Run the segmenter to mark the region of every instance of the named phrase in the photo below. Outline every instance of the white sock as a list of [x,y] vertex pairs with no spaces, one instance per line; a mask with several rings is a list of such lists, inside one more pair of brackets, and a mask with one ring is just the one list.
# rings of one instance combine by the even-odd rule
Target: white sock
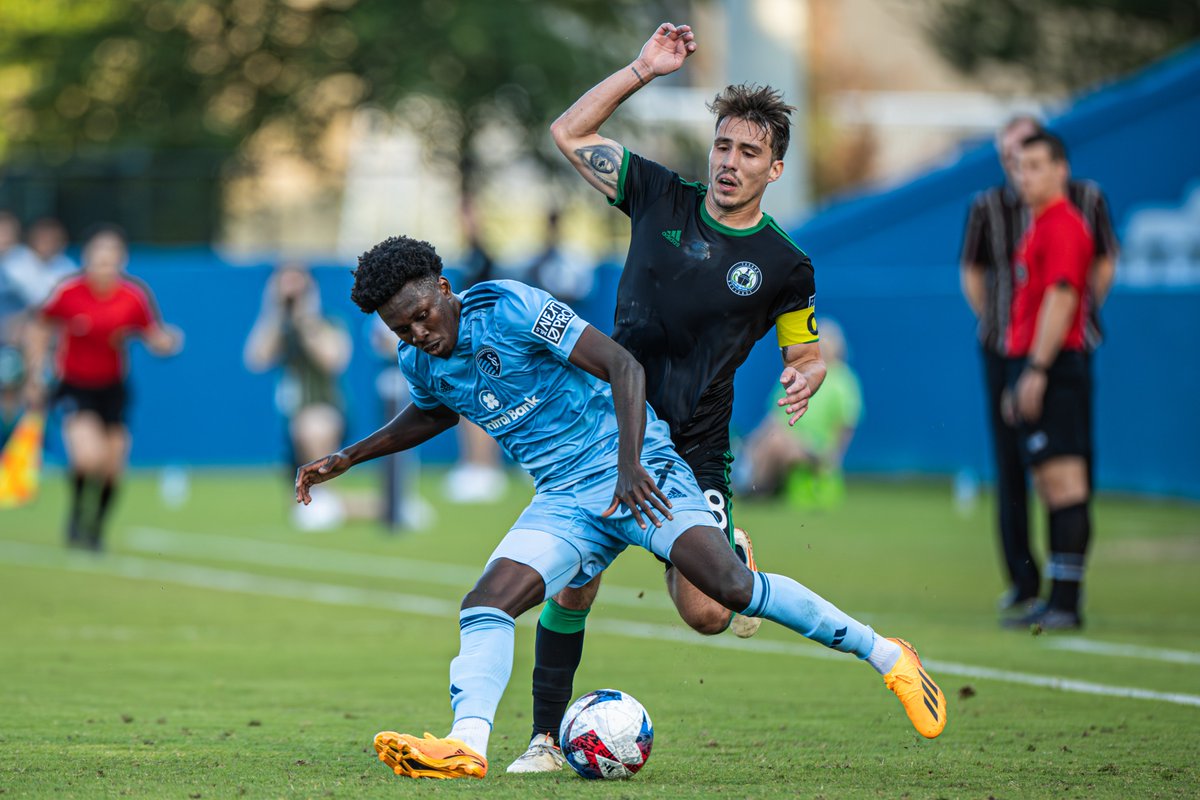
[[866,660],[874,669],[882,675],[887,674],[895,665],[901,654],[901,648],[898,644],[875,634],[872,648]]
[[447,737],[461,741],[487,759],[487,748],[491,730],[491,726],[486,720],[476,717],[468,717],[456,721]]
[[510,677],[514,644],[514,619],[499,609],[488,607],[473,607],[460,611],[460,653],[450,664],[450,693],[455,722],[449,737],[460,740],[485,757],[491,725],[497,706]]

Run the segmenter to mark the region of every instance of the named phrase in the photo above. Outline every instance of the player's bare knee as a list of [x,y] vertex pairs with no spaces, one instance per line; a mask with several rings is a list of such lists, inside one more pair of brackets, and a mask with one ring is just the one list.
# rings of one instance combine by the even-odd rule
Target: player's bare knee
[[334,407],[328,404],[319,403],[307,406],[298,410],[289,423],[291,438],[300,458],[304,461],[310,461],[337,448],[342,434],[343,423],[341,413]]
[[1086,463],[1081,457],[1068,456],[1049,460],[1035,469],[1034,480],[1039,496],[1050,510],[1068,507],[1088,500],[1089,492]]
[[559,592],[554,598],[555,602],[561,607],[568,610],[583,611],[590,609],[594,602],[600,586],[601,574],[597,576],[583,586],[575,588],[568,587]]
[[106,470],[108,463],[103,447],[93,443],[89,442],[84,444],[80,444],[69,448],[69,460],[73,469],[86,475],[95,476],[101,476]]
[[665,574],[668,591],[681,617],[693,630],[704,635],[715,635],[724,631],[728,626],[732,617],[730,610],[724,607],[719,600],[708,595],[681,575],[676,567],[669,567]]
[[710,602],[702,608],[693,610],[683,618],[691,628],[702,635],[711,636],[720,634],[727,629],[734,614],[728,609],[714,602]]
[[505,558],[499,558],[490,563],[473,589],[464,597],[461,608],[484,607],[497,608],[515,618],[545,599],[545,584],[539,573],[531,567]]

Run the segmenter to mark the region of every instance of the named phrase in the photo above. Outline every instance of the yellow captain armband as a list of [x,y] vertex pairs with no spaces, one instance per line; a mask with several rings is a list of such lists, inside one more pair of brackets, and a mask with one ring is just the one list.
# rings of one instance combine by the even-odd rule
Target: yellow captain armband
[[817,342],[819,338],[814,305],[810,307],[783,314],[776,318],[776,326],[778,342],[781,348],[793,345]]

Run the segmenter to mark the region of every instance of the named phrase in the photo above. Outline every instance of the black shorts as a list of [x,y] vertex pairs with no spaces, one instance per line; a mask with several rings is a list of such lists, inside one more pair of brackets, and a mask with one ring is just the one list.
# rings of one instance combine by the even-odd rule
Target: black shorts
[[[1018,421],[1017,432],[1022,460],[1026,466],[1035,466],[1055,457],[1075,455],[1089,460],[1092,452],[1091,429],[1091,405],[1092,397],[1090,364],[1087,354],[1077,351],[1062,351],[1047,372],[1047,382],[1041,419],[1033,423],[1022,420]],[[1026,364],[1026,359],[1010,359],[1008,365],[1008,384],[1010,391],[1015,391],[1016,384]]]
[[733,544],[732,495],[730,484],[730,473],[733,457],[729,449],[721,451],[699,451],[683,458],[695,475],[698,484],[715,518],[716,527],[720,528]]
[[[683,458],[695,475],[697,482],[714,516],[714,525],[725,533],[732,548],[734,541],[734,526],[732,518],[732,494],[730,486],[730,472],[733,456],[727,446],[724,450],[697,448],[691,449]],[[667,567],[671,566],[667,560],[656,556]]]
[[91,387],[79,386],[65,381],[59,383],[54,393],[54,401],[65,415],[83,411],[96,413],[107,427],[125,426],[129,400],[129,389],[124,381],[100,387]]

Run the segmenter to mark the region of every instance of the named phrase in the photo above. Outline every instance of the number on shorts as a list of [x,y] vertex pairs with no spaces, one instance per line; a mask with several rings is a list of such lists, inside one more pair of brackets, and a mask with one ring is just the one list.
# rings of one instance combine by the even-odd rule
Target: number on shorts
[[718,525],[722,530],[726,530],[728,525],[728,519],[726,511],[726,501],[724,495],[720,492],[714,489],[709,489],[704,492],[705,499],[708,503],[713,514],[717,521]]

